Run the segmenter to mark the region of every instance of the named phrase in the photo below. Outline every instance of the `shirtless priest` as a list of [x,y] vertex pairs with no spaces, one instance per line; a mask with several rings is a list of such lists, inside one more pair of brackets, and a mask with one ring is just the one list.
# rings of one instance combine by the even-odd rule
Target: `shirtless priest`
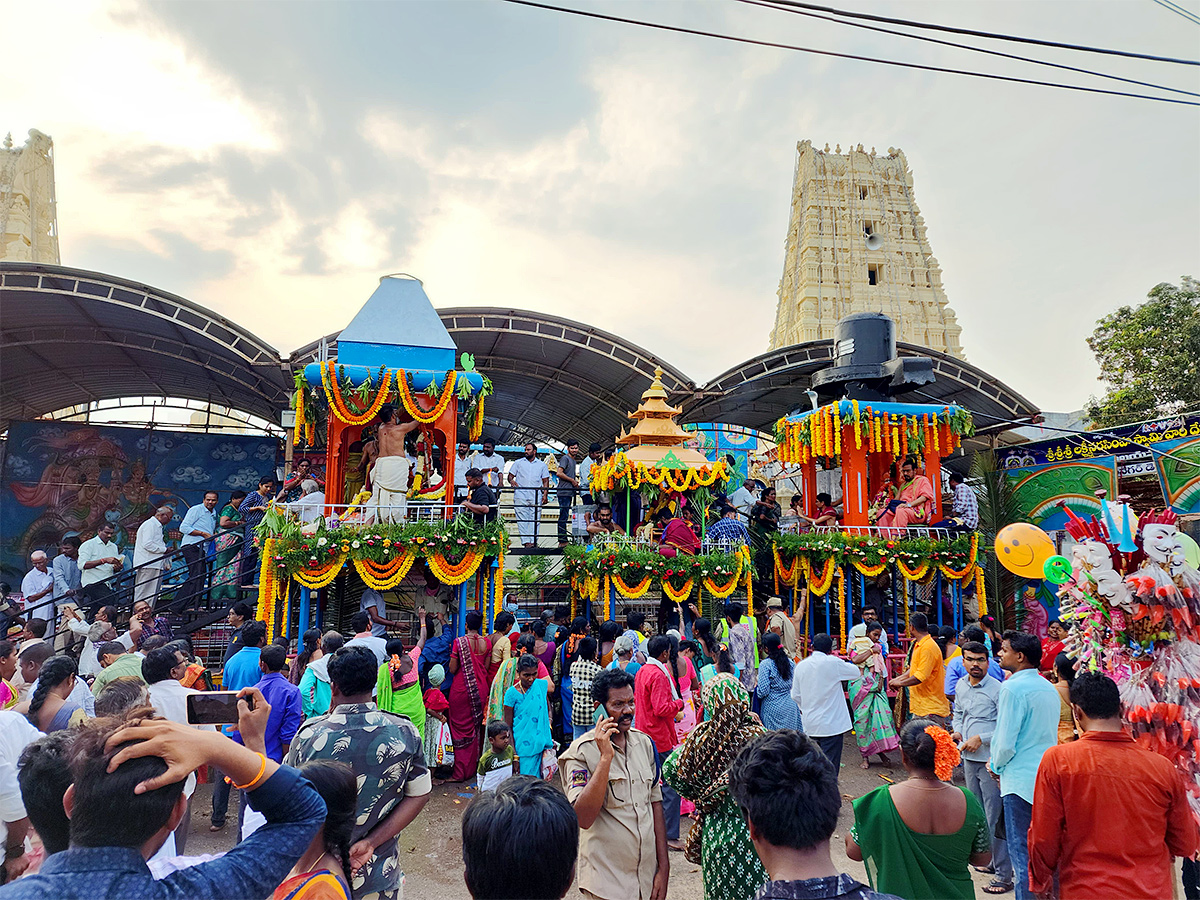
[[394,423],[395,409],[389,402],[380,408],[380,423],[377,430],[377,455],[370,473],[372,490],[370,508],[376,512],[378,522],[404,523],[406,517],[407,494],[410,476],[409,463],[405,451],[405,435],[415,430],[419,423],[414,420],[402,423]]

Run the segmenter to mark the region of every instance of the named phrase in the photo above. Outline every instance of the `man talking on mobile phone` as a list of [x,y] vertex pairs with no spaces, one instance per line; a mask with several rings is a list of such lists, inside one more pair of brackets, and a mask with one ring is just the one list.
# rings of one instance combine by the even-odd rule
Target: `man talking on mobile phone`
[[597,726],[576,739],[559,760],[568,799],[574,806],[581,831],[578,867],[578,886],[585,896],[607,900],[666,900],[669,868],[666,828],[662,806],[662,787],[656,764],[655,745],[649,736],[632,728],[635,714],[634,678],[621,669],[606,669],[596,676],[591,687],[594,708],[605,713]]

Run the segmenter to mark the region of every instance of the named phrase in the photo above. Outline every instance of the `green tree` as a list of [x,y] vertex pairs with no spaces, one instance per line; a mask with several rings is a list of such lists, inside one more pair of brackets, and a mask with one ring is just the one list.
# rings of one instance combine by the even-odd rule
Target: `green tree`
[[1170,415],[1200,407],[1200,282],[1191,276],[1183,276],[1179,286],[1161,282],[1149,292],[1147,301],[1136,307],[1124,306],[1100,320],[1088,343],[1101,369],[1100,380],[1108,384],[1105,396],[1089,401],[1088,414],[1093,427],[1110,427]]
[[989,449],[976,453],[972,461],[970,475],[971,486],[976,490],[979,510],[979,558],[984,565],[988,609],[997,621],[1000,630],[1016,626],[1014,595],[1017,581],[1016,576],[1000,565],[993,550],[996,536],[1004,526],[1025,520],[1004,469],[998,467],[995,453]]

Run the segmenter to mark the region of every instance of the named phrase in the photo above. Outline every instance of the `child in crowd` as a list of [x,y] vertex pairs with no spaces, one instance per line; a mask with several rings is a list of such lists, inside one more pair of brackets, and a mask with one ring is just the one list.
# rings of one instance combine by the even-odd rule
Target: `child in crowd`
[[487,726],[487,736],[491,745],[482,755],[478,768],[478,789],[481,791],[494,789],[513,775],[513,768],[516,758],[512,745],[510,728],[503,720],[493,720]]
[[517,664],[518,682],[507,690],[504,700],[504,719],[512,731],[521,774],[536,777],[543,777],[543,752],[554,747],[551,735],[548,711],[546,681],[538,677],[538,659],[530,654],[524,654]]
[[440,785],[452,772],[454,764],[454,755],[453,740],[448,722],[448,713],[449,705],[445,694],[439,688],[430,688],[422,695],[427,716],[424,741],[424,755],[427,766],[433,777],[434,784]]

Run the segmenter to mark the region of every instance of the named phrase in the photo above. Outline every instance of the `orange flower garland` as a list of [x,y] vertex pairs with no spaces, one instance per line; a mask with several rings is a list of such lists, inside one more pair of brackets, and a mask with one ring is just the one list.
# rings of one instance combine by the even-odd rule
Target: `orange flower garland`
[[664,578],[661,584],[662,594],[673,602],[680,603],[689,597],[694,587],[695,578],[689,578],[683,586],[678,591],[672,587],[668,579]]
[[840,649],[845,653],[848,648],[847,639],[847,620],[849,617],[849,612],[846,607],[845,582],[843,571],[840,566],[837,570],[838,586],[838,600],[839,620],[841,635],[841,640]]
[[875,566],[871,566],[865,562],[860,560],[855,560],[851,563],[856,570],[865,576],[870,577],[875,577],[881,574],[887,567],[887,563],[882,561]]
[[333,555],[326,564],[312,568],[304,568],[294,573],[293,579],[301,585],[310,589],[319,589],[325,587],[335,579],[341,569],[345,559],[345,555]]
[[378,591],[392,590],[406,577],[416,558],[415,554],[402,553],[386,563],[378,563],[368,560],[354,559],[354,565],[360,576],[368,587]]
[[328,361],[320,367],[323,386],[331,409],[340,420],[350,425],[365,425],[374,420],[389,395],[391,373],[385,370],[379,390],[367,411],[361,415],[352,413],[349,409],[341,392],[336,373],[336,362]]
[[918,581],[924,578],[928,574],[931,564],[928,560],[923,561],[915,567],[911,568],[904,561],[897,559],[896,564],[899,571],[908,581]]
[[939,563],[938,568],[943,575],[948,578],[957,581],[963,580],[969,576],[976,563],[978,547],[978,535],[972,532],[970,543],[970,548],[967,560],[962,569],[958,570],[953,570],[949,566]]
[[827,594],[832,584],[837,567],[834,557],[829,557],[823,564],[820,574],[817,573],[806,559],[802,563],[803,571],[811,593],[820,596]]
[[619,574],[614,573],[611,578],[612,584],[621,595],[627,599],[638,599],[644,595],[648,590],[652,582],[652,575],[646,575],[641,582],[634,586],[629,586]]
[[269,638],[273,637],[276,600],[276,582],[274,556],[275,538],[267,537],[261,546],[258,598],[256,618],[266,624]]
[[445,383],[438,400],[433,410],[426,412],[418,406],[410,390],[405,370],[401,369],[396,371],[396,382],[398,394],[405,409],[413,419],[423,424],[432,424],[443,414],[454,394],[454,390],[457,374],[455,370],[448,371]]
[[975,571],[976,587],[976,593],[978,604],[978,614],[980,617],[987,615],[987,611],[984,574],[982,566],[977,566]]
[[943,728],[931,725],[923,730],[928,735],[935,741],[934,766],[935,775],[942,781],[950,781],[953,771],[961,759],[961,755],[956,743],[948,732]]
[[468,551],[460,562],[456,564],[449,563],[442,554],[431,554],[425,558],[431,571],[438,580],[447,585],[460,585],[477,572],[483,556],[475,551]]

